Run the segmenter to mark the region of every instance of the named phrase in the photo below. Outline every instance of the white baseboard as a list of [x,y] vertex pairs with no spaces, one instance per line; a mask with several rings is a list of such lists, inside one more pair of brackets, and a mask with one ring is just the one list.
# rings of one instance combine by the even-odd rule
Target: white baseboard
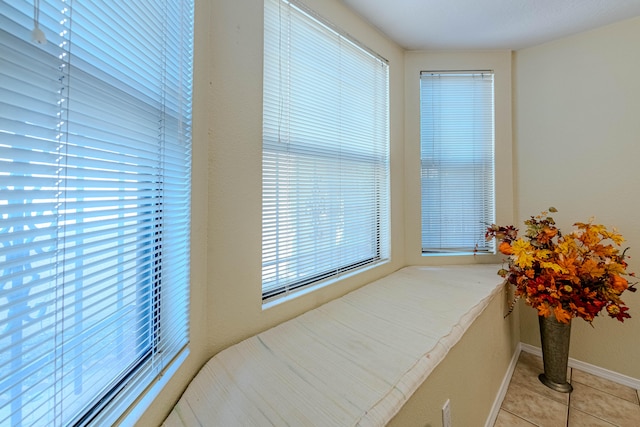
[[490,413],[485,424],[485,427],[493,427],[499,413],[502,402],[507,392],[509,384],[517,363],[521,350],[521,343],[519,343],[515,350],[511,360],[507,371],[503,379],[498,393],[495,399]]
[[[524,351],[542,357],[542,352],[541,348],[520,342],[516,348],[507,371],[504,377],[488,418],[484,427],[492,427],[495,423],[497,417],[503,400],[507,392],[510,381],[521,352]],[[640,379],[631,377],[575,359],[569,357],[568,366],[582,371],[635,389],[640,391]]]
[[[569,358],[568,363],[569,367],[578,369],[585,372],[635,389],[640,389],[640,379],[633,378],[613,371],[590,364],[573,358]],[[542,356],[541,348],[520,342],[519,348],[523,351],[541,356]]]

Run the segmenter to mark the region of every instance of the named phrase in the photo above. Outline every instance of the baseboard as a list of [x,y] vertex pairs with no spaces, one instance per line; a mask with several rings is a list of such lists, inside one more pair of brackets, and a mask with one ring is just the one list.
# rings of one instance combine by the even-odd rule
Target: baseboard
[[507,392],[510,381],[518,361],[521,350],[521,343],[519,343],[515,350],[509,365],[508,369],[503,378],[500,388],[492,406],[491,411],[487,420],[484,427],[493,427],[499,413],[502,402]]
[[[492,427],[495,423],[503,400],[507,392],[510,381],[521,352],[524,351],[542,357],[542,352],[541,348],[520,342],[516,348],[513,355],[507,371],[504,377],[488,418],[484,427]],[[582,371],[614,382],[640,391],[640,379],[634,378],[603,368],[576,359],[570,358],[568,362],[569,367],[578,369]]]
[[[578,369],[585,372],[635,389],[640,389],[640,379],[633,378],[607,369],[603,368],[578,360],[569,357],[568,363],[569,367]],[[519,347],[521,351],[523,351],[537,355],[542,356],[541,348],[524,343],[520,343]]]

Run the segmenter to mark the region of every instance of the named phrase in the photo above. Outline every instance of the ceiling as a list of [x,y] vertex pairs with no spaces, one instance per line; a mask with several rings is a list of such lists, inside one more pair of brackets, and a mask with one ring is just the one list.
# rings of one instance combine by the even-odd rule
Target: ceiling
[[406,49],[413,50],[456,49],[518,49],[532,46],[622,20],[640,16],[640,0],[341,0],[349,7],[378,28],[390,38]]

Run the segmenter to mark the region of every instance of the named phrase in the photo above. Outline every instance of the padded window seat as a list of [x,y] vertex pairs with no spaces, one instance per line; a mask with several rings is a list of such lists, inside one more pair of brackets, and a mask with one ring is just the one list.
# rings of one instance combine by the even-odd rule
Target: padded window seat
[[224,350],[209,360],[192,381],[163,424],[167,427],[216,426],[384,426],[392,419],[503,287],[495,265],[406,267],[344,296]]

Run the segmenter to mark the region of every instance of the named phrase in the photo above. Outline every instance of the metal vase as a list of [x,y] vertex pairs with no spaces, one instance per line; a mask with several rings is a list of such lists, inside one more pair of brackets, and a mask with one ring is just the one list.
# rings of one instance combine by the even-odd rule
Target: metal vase
[[573,388],[567,381],[567,372],[569,352],[571,325],[570,320],[567,325],[556,320],[555,316],[552,315],[548,317],[539,316],[539,322],[544,368],[544,373],[539,375],[539,379],[543,384],[552,389],[560,392],[567,393],[571,392]]

